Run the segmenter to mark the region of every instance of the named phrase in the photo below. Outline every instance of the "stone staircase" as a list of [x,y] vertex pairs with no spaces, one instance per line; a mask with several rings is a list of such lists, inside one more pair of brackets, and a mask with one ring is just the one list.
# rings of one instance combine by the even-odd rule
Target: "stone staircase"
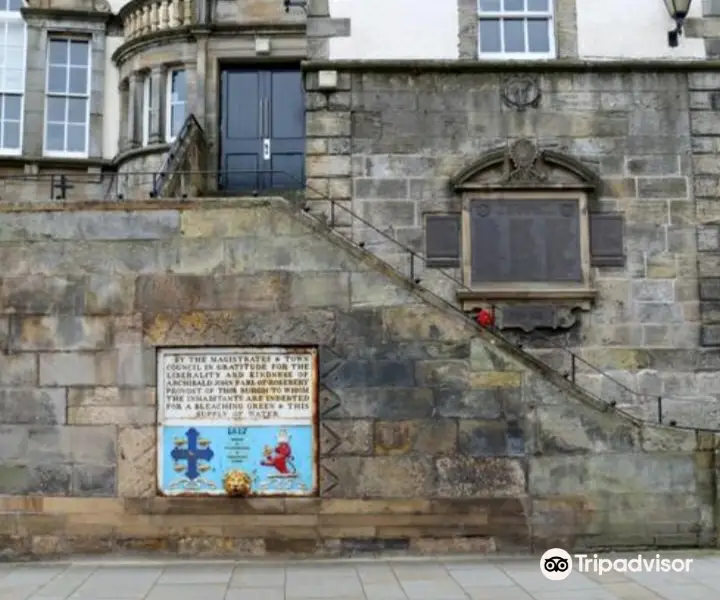
[[174,195],[186,197],[194,196],[206,188],[204,163],[206,158],[207,146],[204,132],[194,115],[190,114],[186,119],[181,129],[169,150],[158,172],[153,179],[152,189],[150,193],[150,198],[166,198]]
[[[576,395],[581,401],[603,411],[613,411],[639,424],[663,425],[686,430],[712,432],[720,429],[679,423],[677,419],[665,417],[662,396],[652,396],[638,392],[591,363],[566,346],[536,332],[533,336],[533,342],[541,342],[540,347],[526,346],[518,339],[503,332],[494,325],[479,326],[475,314],[464,313],[455,300],[455,291],[469,289],[455,271],[435,268],[429,270],[424,256],[401,243],[389,234],[355,213],[346,204],[325,197],[321,202],[315,201],[303,203],[302,211],[321,234],[334,237],[347,248],[360,249],[376,261],[376,268],[386,273],[391,272],[402,280],[403,284],[418,294],[427,304],[466,321],[478,329],[479,335],[488,336],[505,351],[510,352],[539,370],[545,377]],[[382,258],[363,240],[369,238],[384,238],[386,251],[388,243],[398,249],[394,260]],[[495,307],[489,303],[485,310],[495,317]],[[315,198],[319,193],[313,192]]]

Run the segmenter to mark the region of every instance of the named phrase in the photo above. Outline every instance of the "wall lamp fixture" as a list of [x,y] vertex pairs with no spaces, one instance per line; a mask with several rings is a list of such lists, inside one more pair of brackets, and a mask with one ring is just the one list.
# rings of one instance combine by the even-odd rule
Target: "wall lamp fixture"
[[676,26],[674,30],[668,32],[668,43],[670,47],[677,47],[679,43],[679,37],[682,33],[684,21],[689,11],[692,0],[663,0],[670,16],[675,22]]

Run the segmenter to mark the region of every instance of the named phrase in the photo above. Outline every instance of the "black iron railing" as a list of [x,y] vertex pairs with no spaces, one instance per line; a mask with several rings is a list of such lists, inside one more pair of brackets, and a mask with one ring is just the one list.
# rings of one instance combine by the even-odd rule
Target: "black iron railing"
[[163,197],[167,186],[174,174],[179,173],[180,169],[184,163],[193,143],[201,143],[204,138],[204,133],[202,128],[193,114],[189,114],[185,120],[181,129],[169,149],[159,170],[153,177],[152,189],[150,193],[151,197]]
[[[678,397],[640,392],[623,383],[606,371],[592,364],[566,345],[559,344],[556,339],[536,332],[532,334],[532,342],[541,342],[543,346],[534,346],[532,350],[548,350],[560,352],[564,356],[563,363],[568,368],[557,368],[528,351],[527,345],[512,338],[493,324],[483,325],[472,315],[468,314],[455,304],[446,300],[424,285],[419,268],[428,263],[421,253],[405,245],[366,219],[356,213],[343,202],[332,198],[310,186],[293,174],[278,170],[184,171],[174,171],[179,176],[203,176],[207,182],[213,179],[217,182],[233,174],[262,176],[279,175],[286,182],[293,183],[286,188],[251,189],[244,193],[239,191],[234,195],[271,196],[284,195],[287,191],[312,193],[312,201],[304,200],[301,204],[302,211],[317,220],[330,230],[334,230],[340,225],[338,217],[341,212],[351,219],[353,234],[349,241],[384,262],[378,255],[367,249],[367,243],[356,235],[358,223],[363,226],[364,232],[371,231],[379,235],[407,256],[407,273],[385,264],[407,279],[410,284],[433,294],[438,300],[463,318],[516,348],[532,361],[538,361],[568,381],[606,410],[614,410],[634,420],[666,425],[679,429],[710,432],[720,432],[720,428],[702,427],[680,424],[675,419],[664,419],[663,407],[666,401],[696,402],[698,397]],[[583,375],[596,375],[601,383],[610,383],[616,387],[617,391],[646,407],[652,405],[656,407],[656,418],[652,420],[632,414],[619,406],[617,400],[605,400],[602,393],[596,393],[588,389],[580,380]],[[103,175],[90,181],[82,175],[41,174],[1,175],[0,180],[47,180],[50,187],[50,197],[59,200],[67,200],[66,191],[73,189],[76,182],[102,184]],[[146,180],[148,184],[148,197],[153,198],[159,184],[172,163],[172,158],[165,162],[162,173],[137,171],[107,175],[113,179],[125,177]],[[465,282],[454,274],[444,269],[432,268],[432,273],[444,278],[458,290],[471,291]],[[315,203],[319,206],[328,203],[328,212],[317,213],[312,209]],[[496,308],[491,302],[485,307],[494,315]],[[61,181],[63,194],[56,194]],[[206,195],[212,195],[212,191],[206,190]],[[123,199],[115,197],[108,201]]]

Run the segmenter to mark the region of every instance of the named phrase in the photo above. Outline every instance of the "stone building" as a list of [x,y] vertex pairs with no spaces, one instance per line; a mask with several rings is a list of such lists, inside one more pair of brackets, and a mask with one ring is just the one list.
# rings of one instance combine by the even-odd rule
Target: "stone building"
[[[95,0],[0,0],[0,255],[3,267],[0,289],[0,519],[3,556],[55,556],[73,552],[152,551],[223,555],[540,550],[551,547],[709,546],[716,543],[720,380],[720,218],[717,207],[720,76],[717,2],[693,2],[676,46],[667,45],[673,22],[661,0],[639,0],[624,13],[620,2],[517,0],[439,2],[321,0],[283,1],[137,0],[117,5]],[[313,491],[303,497],[175,496],[163,486],[165,381],[158,373],[161,353],[269,348],[301,348],[319,355],[313,395]],[[478,309],[494,316],[493,328],[476,325]]]

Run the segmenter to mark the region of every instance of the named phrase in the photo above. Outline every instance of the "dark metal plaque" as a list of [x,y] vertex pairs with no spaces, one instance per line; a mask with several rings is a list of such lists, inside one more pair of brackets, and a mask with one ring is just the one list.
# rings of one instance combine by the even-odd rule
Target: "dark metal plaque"
[[624,246],[624,220],[622,215],[617,213],[591,213],[589,217],[590,225],[590,237],[591,265],[596,266],[612,266],[621,267],[625,265]]
[[526,332],[530,332],[539,328],[547,328],[552,329],[556,328],[557,316],[557,308],[551,305],[533,305],[520,305],[504,307],[501,312],[503,329],[519,329]]
[[426,263],[428,267],[459,267],[461,252],[461,218],[459,214],[450,214],[448,215],[426,215],[425,244]]
[[471,202],[470,208],[471,230],[471,275],[473,284],[523,282],[583,282],[580,249],[579,207],[576,200],[490,200],[478,199]]

